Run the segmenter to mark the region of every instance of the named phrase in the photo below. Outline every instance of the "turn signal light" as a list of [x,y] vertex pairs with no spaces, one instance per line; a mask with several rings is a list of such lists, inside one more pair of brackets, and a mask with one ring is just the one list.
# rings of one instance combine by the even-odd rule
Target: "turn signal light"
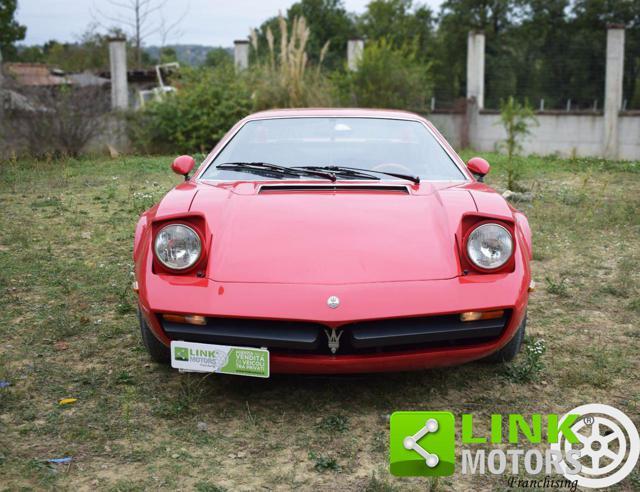
[[206,319],[204,316],[194,315],[183,315],[167,314],[163,315],[164,320],[171,322],[178,323],[185,323],[195,325],[206,325]]
[[468,312],[464,312],[460,314],[460,320],[464,322],[494,319],[500,318],[504,315],[504,310],[496,310],[494,311],[488,311],[480,312],[474,311]]

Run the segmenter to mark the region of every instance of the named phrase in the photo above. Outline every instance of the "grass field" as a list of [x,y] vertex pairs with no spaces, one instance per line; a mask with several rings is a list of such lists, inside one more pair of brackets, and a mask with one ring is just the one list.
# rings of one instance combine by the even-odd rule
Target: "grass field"
[[[579,404],[597,402],[613,405],[640,422],[640,163],[620,163],[592,160],[522,159],[522,183],[534,192],[534,202],[519,205],[529,216],[534,235],[534,277],[539,287],[530,300],[527,347],[545,346],[541,359],[526,349],[509,368],[484,364],[421,372],[342,378],[277,377],[267,380],[181,374],[150,362],[141,344],[135,312],[135,296],[131,290],[133,229],[137,216],[180,180],[169,171],[170,157],[129,157],[120,159],[0,162],[0,380],[11,384],[0,389],[0,489],[97,489],[116,490],[175,489],[205,491],[238,490],[408,490],[507,490],[505,477],[457,475],[439,480],[397,479],[388,475],[388,415],[396,410],[445,410],[474,413],[479,433],[486,433],[490,413],[563,413]],[[505,181],[504,157],[488,155],[494,169],[486,181],[499,188]],[[640,473],[636,470],[616,490],[640,489]],[[50,464],[48,458],[73,457],[69,464]],[[77,398],[75,404],[59,405],[62,398]]]

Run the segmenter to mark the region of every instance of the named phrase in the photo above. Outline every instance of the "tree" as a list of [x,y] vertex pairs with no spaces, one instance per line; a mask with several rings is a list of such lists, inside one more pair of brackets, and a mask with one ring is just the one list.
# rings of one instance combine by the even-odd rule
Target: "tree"
[[[69,43],[61,43],[55,40],[51,40],[40,46],[21,47],[14,59],[21,62],[44,63],[68,72],[79,72],[87,70],[107,70],[109,66],[109,52],[108,48],[109,38],[113,36],[122,36],[121,32],[113,30],[107,34],[102,34],[96,31],[97,25],[90,25],[84,33],[77,37],[77,41]],[[128,48],[127,53],[129,66],[134,63],[135,52]],[[150,56],[143,51],[143,63],[150,62]],[[127,47],[131,47],[130,41]]]
[[69,72],[78,72],[91,69],[106,69],[109,67],[108,50],[108,36],[100,34],[94,30],[95,26],[90,26],[84,33],[77,38],[77,42],[73,43],[60,43],[54,40],[49,41],[43,46],[44,62],[48,64],[62,69]]
[[[329,46],[324,54],[323,65],[330,69],[337,68],[342,65],[346,55],[347,40],[358,36],[353,17],[347,13],[342,0],[302,0],[293,4],[288,10],[285,19],[290,30],[295,18],[305,18],[309,31],[309,38],[307,42],[307,51],[310,61],[318,63],[323,46],[330,40]],[[259,47],[258,52],[251,55],[259,58],[268,56],[266,33],[268,29],[273,33],[275,46],[280,44],[280,38],[279,15],[269,19],[262,24],[258,30]]]
[[294,18],[299,17],[305,18],[310,31],[308,43],[308,50],[311,56],[311,60],[315,62],[319,60],[320,53],[325,43],[330,42],[322,63],[329,68],[337,68],[345,58],[346,54],[347,43],[350,38],[356,37],[356,31],[354,22],[351,16],[347,13],[342,0],[303,0],[292,5],[287,12],[288,21],[292,22]]
[[14,43],[24,39],[26,34],[26,27],[18,23],[14,18],[17,5],[17,0],[0,0],[0,53],[7,58],[12,58],[16,52]]
[[177,61],[177,53],[175,47],[164,46],[160,49],[159,56],[160,56],[159,61],[160,64],[175,62]]
[[[510,74],[507,60],[511,58],[509,50],[512,46],[505,44],[503,35],[514,25],[518,0],[446,0],[441,7],[438,35],[438,62],[434,68],[437,86],[441,92],[436,94],[436,97],[451,100],[465,95],[466,81],[466,59],[468,34],[470,30],[484,31],[486,38],[486,67],[487,77],[485,83],[486,94],[485,101],[493,101],[493,83],[503,83]],[[500,72],[502,78],[492,79],[490,74]]]
[[34,45],[30,46],[20,47],[19,51],[17,51],[16,55],[11,58],[16,61],[30,63],[45,63],[45,54],[42,45]]
[[[575,0],[572,11],[572,20],[573,32],[571,49],[574,60],[573,70],[574,80],[572,86],[582,97],[597,90],[600,95],[604,90],[604,79],[606,44],[606,28],[608,24],[618,24],[626,27],[625,38],[625,70],[623,82],[625,98],[632,102],[636,96],[635,91],[640,83],[640,2],[632,0]],[[575,56],[582,61],[582,66],[575,66]],[[594,87],[594,81],[598,83],[598,87]],[[594,37],[592,33],[600,33]]]
[[175,21],[168,24],[163,16],[161,11],[166,4],[168,0],[106,0],[111,7],[115,9],[115,14],[109,14],[96,8],[96,19],[112,23],[129,31],[133,40],[136,57],[135,58],[137,65],[141,66],[143,62],[143,53],[142,46],[145,39],[154,34],[160,33],[163,46],[170,35],[184,18],[189,8],[188,4],[183,14]]
[[[125,35],[120,31],[113,29],[105,34],[98,32],[96,24],[92,24],[87,27],[86,31],[77,37],[75,42],[61,43],[55,40],[50,40],[42,45],[20,46],[14,59],[19,62],[42,63],[70,72],[79,72],[87,70],[109,70],[109,51],[108,46],[110,37]],[[129,66],[134,65],[136,54],[130,41],[127,41],[127,62]],[[148,64],[154,61],[147,52],[143,50],[142,57],[143,64]]]
[[384,37],[378,40],[368,42],[365,46],[362,58],[356,72],[347,72],[344,76],[346,80],[346,100],[342,103],[361,107],[392,108],[402,108],[421,112],[426,110],[426,104],[431,92],[431,82],[429,74],[429,65],[417,59],[415,45],[408,44],[398,47]]
[[361,33],[369,40],[379,40],[383,38],[398,47],[408,43],[416,43],[416,56],[422,60],[428,59],[429,48],[435,22],[433,13],[428,7],[420,5],[414,6],[412,0],[373,0],[367,5],[367,9],[358,20],[358,27]]
[[569,6],[569,0],[526,0],[527,8],[526,14],[521,16],[521,24],[511,32],[508,42],[512,47],[509,61],[514,80],[512,88],[501,87],[503,98],[509,88],[511,93],[523,97],[528,97],[536,102],[544,98],[546,107],[551,108],[558,107],[576,95],[571,93],[571,81],[570,69],[572,62],[567,55],[567,48],[571,45],[572,29],[566,12]]
[[205,60],[203,65],[210,67],[216,67],[232,63],[233,59],[231,55],[226,48],[218,47],[214,48],[207,52]]

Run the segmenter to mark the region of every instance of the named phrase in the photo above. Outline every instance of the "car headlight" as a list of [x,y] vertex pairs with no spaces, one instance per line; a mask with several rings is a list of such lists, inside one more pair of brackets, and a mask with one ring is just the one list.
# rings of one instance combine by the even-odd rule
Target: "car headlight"
[[164,227],[157,234],[154,244],[154,250],[157,258],[165,267],[175,270],[184,270],[194,265],[200,257],[201,253],[201,241],[199,236],[191,227],[181,224],[172,224]]
[[504,227],[500,225],[492,223],[486,223],[477,227],[469,234],[466,245],[467,251],[467,255],[474,265],[482,269],[496,269],[505,265],[511,257],[513,250],[513,240],[510,232]]

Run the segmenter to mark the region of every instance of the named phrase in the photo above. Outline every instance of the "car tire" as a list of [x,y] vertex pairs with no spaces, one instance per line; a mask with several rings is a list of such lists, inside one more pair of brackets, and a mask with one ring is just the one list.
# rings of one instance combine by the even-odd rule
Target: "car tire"
[[138,309],[138,315],[142,339],[143,343],[152,359],[157,362],[165,364],[170,361],[170,349],[159,341],[152,332],[141,314],[140,309]]
[[516,333],[508,343],[498,351],[483,359],[483,361],[491,363],[500,363],[512,361],[516,356],[520,350],[522,345],[526,328],[527,315],[525,315]]

